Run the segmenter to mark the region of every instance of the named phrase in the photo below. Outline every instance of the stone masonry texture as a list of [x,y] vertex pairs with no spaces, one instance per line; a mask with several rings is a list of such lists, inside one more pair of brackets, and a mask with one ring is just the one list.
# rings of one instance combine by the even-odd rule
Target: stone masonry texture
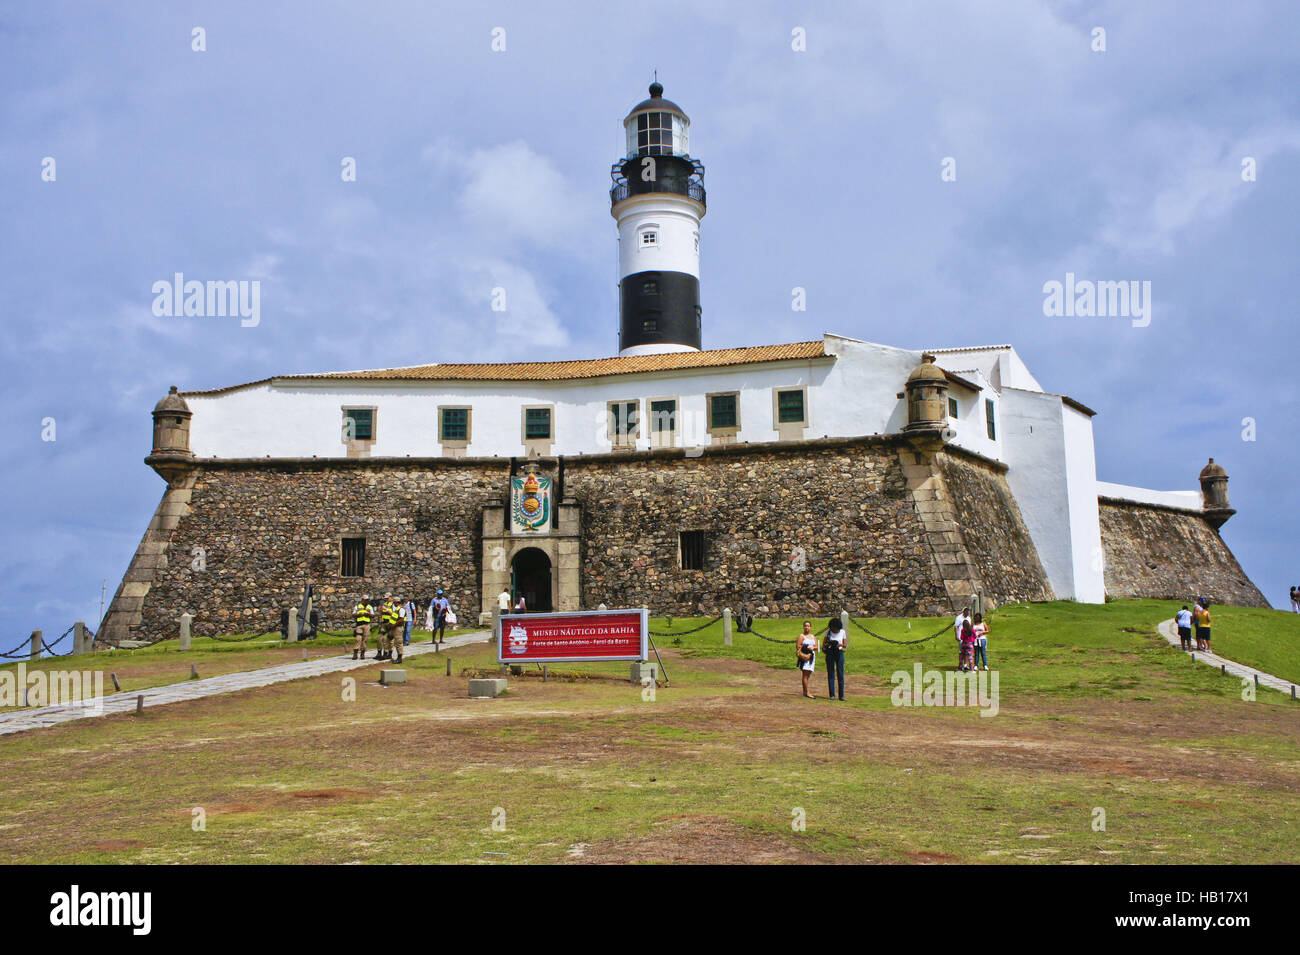
[[[843,608],[855,614],[901,616],[948,613],[963,594],[978,588],[989,607],[1013,599],[1051,599],[1051,590],[1000,466],[966,452],[914,453],[903,440],[883,437],[842,441],[830,439],[708,449],[696,458],[674,451],[623,453],[537,462],[546,474],[563,473],[558,493],[582,506],[579,583],[583,608],[648,605],[656,615],[711,615],[745,606],[756,614],[828,617]],[[431,459],[196,461],[189,473],[173,482],[109,612],[121,637],[152,640],[176,635],[180,613],[192,612],[196,636],[276,630],[281,609],[299,601],[304,583],[313,582],[325,628],[348,629],[352,605],[366,592],[377,599],[386,589],[424,602],[441,586],[464,621],[475,620],[482,598],[482,508],[506,503],[511,462],[506,459]],[[1185,596],[1198,586],[1220,602],[1264,603],[1216,534],[1196,515],[1102,506],[1108,588],[1123,596]],[[341,541],[346,537],[366,538],[365,576],[341,577]],[[704,569],[682,569],[679,541],[683,531],[704,533]]]
[[1102,498],[1100,504],[1101,531],[1105,561],[1104,575],[1107,594],[1116,597],[1140,597],[1189,601],[1200,595],[1209,598],[1213,603],[1258,607],[1270,606],[1262,594],[1248,578],[1219,534],[1198,513]]

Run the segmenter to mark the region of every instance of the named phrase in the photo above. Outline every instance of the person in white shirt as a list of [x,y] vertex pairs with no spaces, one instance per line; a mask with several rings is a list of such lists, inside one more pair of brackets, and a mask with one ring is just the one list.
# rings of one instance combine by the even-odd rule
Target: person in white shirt
[[511,597],[509,589],[504,589],[498,596],[498,605],[500,612],[504,613],[509,612],[511,605]]
[[815,668],[815,660],[817,649],[817,637],[813,634],[811,621],[803,621],[803,631],[797,641],[797,667],[801,673],[802,692],[805,698],[813,699],[814,697],[809,688],[809,679]]
[[451,605],[443,590],[439,588],[433,603],[435,618],[434,629],[431,642],[443,643],[445,639],[445,631],[448,615],[451,611]]
[[966,607],[955,617],[953,628],[959,652],[959,667],[964,666],[964,659],[962,651],[962,633],[964,628],[970,621],[970,608]]
[[828,681],[828,692],[830,700],[836,699],[836,683],[838,677],[838,701],[845,700],[844,691],[845,655],[848,644],[848,636],[839,618],[832,618],[828,624],[828,628],[824,641],[823,649]]
[[1185,604],[1176,615],[1175,620],[1182,650],[1189,651],[1192,647],[1192,614]]

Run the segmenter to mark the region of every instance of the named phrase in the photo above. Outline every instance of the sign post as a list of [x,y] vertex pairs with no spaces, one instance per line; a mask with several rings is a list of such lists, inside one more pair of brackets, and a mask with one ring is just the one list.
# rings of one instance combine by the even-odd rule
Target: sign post
[[498,662],[505,664],[538,663],[643,661],[647,659],[649,634],[648,627],[649,612],[643,608],[626,610],[580,611],[561,613],[503,614],[499,617]]

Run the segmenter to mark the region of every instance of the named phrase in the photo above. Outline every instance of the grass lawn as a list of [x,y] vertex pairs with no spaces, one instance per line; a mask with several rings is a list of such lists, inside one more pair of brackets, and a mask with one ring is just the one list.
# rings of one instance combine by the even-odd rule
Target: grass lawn
[[[235,642],[230,639],[194,638],[189,651],[181,652],[176,640],[170,640],[132,650],[97,651],[93,654],[46,656],[36,661],[23,661],[27,672],[76,669],[102,670],[105,691],[112,694],[113,686],[109,674],[116,674],[123,693],[183,682],[189,679],[193,664],[199,679],[301,661],[305,649],[309,659],[337,656],[353,646],[354,638],[321,635],[317,639],[290,644],[270,636],[256,636],[251,640]],[[412,643],[428,643],[429,631],[413,631]],[[0,673],[16,671],[18,660],[0,665]],[[369,656],[375,653],[376,641],[373,635],[368,642]],[[458,631],[448,631],[448,636],[467,631],[463,628]],[[249,635],[237,633],[236,639]]]
[[[1153,632],[1176,604],[1135,601],[1093,606],[1064,603],[1010,606],[991,615],[990,658],[1000,677],[999,715],[987,719],[970,707],[895,707],[890,698],[894,670],[952,668],[956,654],[948,635],[915,647],[891,646],[851,629],[848,702],[828,703],[819,661],[812,702],[799,697],[792,648],[740,634],[724,649],[719,626],[690,636],[656,638],[672,681],[651,693],[626,681],[626,664],[553,666],[549,682],[531,670],[497,700],[469,700],[463,670],[494,667],[493,646],[452,649],[452,677],[441,654],[407,659],[408,686],[379,687],[376,667],[122,715],[82,720],[0,739],[0,857],[11,862],[976,862],[1294,862],[1300,817],[1300,704],[1262,688],[1254,702],[1242,698],[1240,682],[1189,661]],[[928,635],[946,621],[872,621],[870,628],[898,640]],[[206,665],[229,664],[295,650],[210,650]],[[1215,620],[1229,656],[1235,617],[1261,613],[1220,608]],[[800,620],[758,621],[758,630],[779,639],[793,638]],[[1258,638],[1289,625],[1286,613],[1258,616]],[[701,621],[656,619],[652,629],[681,631]],[[1272,670],[1295,671],[1293,652]],[[152,650],[169,666],[186,660]],[[554,678],[573,670],[588,679]]]

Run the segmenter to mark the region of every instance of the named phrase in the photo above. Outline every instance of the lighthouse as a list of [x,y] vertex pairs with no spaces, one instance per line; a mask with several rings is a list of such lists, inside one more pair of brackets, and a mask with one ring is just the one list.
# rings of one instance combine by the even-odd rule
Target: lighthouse
[[619,232],[620,355],[627,356],[697,351],[701,348],[701,313],[699,279],[700,223],[706,211],[703,164],[689,155],[689,118],[679,106],[663,97],[663,86],[656,81],[649,86],[650,97],[634,107],[625,118],[625,157],[612,165],[611,211]]

